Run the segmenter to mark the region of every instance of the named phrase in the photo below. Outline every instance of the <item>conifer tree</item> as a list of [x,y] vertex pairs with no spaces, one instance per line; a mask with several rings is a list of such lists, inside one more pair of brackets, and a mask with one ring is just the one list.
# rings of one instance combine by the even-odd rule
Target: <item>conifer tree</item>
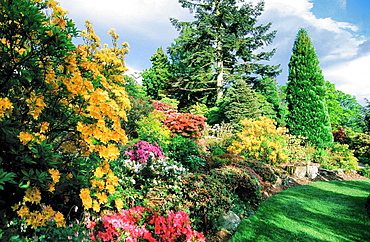
[[265,97],[267,102],[272,105],[273,112],[271,118],[277,121],[278,125],[283,126],[285,125],[285,120],[284,120],[286,113],[286,109],[283,107],[282,102],[282,98],[280,97],[278,87],[276,82],[274,79],[267,77],[261,79],[256,83],[254,87],[256,91],[258,91],[261,95]]
[[326,91],[324,78],[319,63],[318,57],[306,30],[300,29],[297,35],[293,48],[293,52],[289,64],[289,73],[287,85],[287,95],[286,97],[288,105],[287,125],[291,134],[305,136],[314,144],[319,146],[324,145],[333,141],[331,125],[325,98]]
[[160,100],[159,95],[163,89],[167,89],[169,79],[171,78],[170,66],[167,55],[166,55],[163,50],[161,46],[151,58],[152,66],[150,69],[144,71],[142,75],[143,79],[143,86],[145,86],[147,94],[156,100]]
[[[264,6],[263,1],[255,5],[251,3],[244,3],[244,0],[179,0],[182,6],[195,13],[195,20],[191,22],[182,22],[175,19],[171,19],[172,24],[180,31],[180,36],[170,48],[169,53],[175,65],[181,67],[175,80],[178,88],[172,92],[180,99],[180,106],[192,100],[185,100],[192,95],[200,101],[209,101],[211,105],[217,100],[222,98],[226,87],[241,77],[248,82],[253,82],[259,77],[275,77],[278,73],[278,67],[260,63],[270,59],[275,51],[257,51],[270,44],[275,36],[275,31],[268,32],[272,24],[261,25],[257,24],[258,17],[262,14]],[[204,99],[206,95],[211,95],[212,99]]]

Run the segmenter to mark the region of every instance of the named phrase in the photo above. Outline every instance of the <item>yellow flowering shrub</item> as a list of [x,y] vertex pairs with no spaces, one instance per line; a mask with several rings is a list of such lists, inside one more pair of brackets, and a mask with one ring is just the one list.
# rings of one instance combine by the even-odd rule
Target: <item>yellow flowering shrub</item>
[[229,152],[242,155],[249,159],[253,159],[260,160],[267,163],[279,163],[287,161],[288,157],[286,153],[285,148],[287,145],[287,137],[284,135],[289,131],[283,127],[277,127],[276,121],[266,117],[262,116],[258,119],[245,119],[241,121],[243,127],[241,133],[237,134],[238,139],[232,143],[233,144],[227,148]]
[[[26,225],[35,228],[46,226],[64,227],[69,220],[81,218],[82,208],[76,212],[70,212],[74,206],[100,211],[112,204],[122,208],[122,202],[116,191],[118,180],[110,168],[109,162],[117,159],[120,153],[119,148],[128,142],[127,136],[121,125],[122,121],[127,120],[126,111],[130,109],[130,103],[124,85],[123,73],[127,70],[124,59],[129,47],[127,43],[118,44],[118,36],[113,29],[108,33],[112,38],[114,46],[103,45],[95,34],[91,23],[87,22],[85,31],[81,35],[86,43],[76,46],[71,41],[80,34],[72,20],[67,17],[67,12],[55,0],[34,0],[32,1],[1,1],[0,40],[0,51],[2,55],[0,62],[0,72],[3,76],[0,80],[0,142],[3,148],[0,154],[0,169],[3,176],[8,178],[0,189],[0,202],[3,216],[11,220],[16,212]],[[0,227],[7,225],[0,219]],[[19,228],[15,228],[16,233],[21,233]]]

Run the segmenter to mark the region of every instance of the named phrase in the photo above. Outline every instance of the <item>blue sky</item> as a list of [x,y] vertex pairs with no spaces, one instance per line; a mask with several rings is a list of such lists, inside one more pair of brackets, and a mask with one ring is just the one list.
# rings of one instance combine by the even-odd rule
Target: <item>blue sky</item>
[[[277,35],[272,45],[266,48],[277,48],[277,51],[270,64],[281,64],[282,74],[278,76],[277,80],[280,85],[285,85],[288,72],[288,64],[293,44],[299,28],[305,28],[308,32],[318,55],[325,79],[335,84],[336,88],[348,94],[355,95],[360,104],[365,104],[364,98],[370,99],[370,0],[265,0],[265,10],[260,19],[261,23],[273,22],[271,30],[277,30]],[[177,0],[59,0],[62,7],[69,11],[69,17],[75,21],[79,29],[84,29],[84,20],[91,20],[97,33],[104,43],[111,43],[107,33],[110,28],[115,28],[122,42],[128,42],[130,46],[130,52],[126,58],[126,64],[133,71],[140,71],[151,67],[149,59],[155,53],[157,48],[161,46],[166,49],[179,34],[169,22],[170,16],[182,20],[191,20],[192,16],[187,9],[182,9]],[[260,0],[250,0],[255,3]]]

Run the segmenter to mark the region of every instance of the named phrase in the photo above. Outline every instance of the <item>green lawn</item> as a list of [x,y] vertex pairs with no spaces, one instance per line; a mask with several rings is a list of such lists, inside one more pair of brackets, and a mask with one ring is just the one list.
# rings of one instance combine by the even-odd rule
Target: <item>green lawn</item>
[[365,201],[370,192],[370,181],[360,180],[362,181],[341,181],[317,182],[289,189],[271,197],[261,204],[256,214],[241,222],[236,233],[229,242],[239,242],[250,241],[254,242],[265,241],[290,242],[292,241],[325,242],[370,241],[370,220],[367,216],[365,209]]

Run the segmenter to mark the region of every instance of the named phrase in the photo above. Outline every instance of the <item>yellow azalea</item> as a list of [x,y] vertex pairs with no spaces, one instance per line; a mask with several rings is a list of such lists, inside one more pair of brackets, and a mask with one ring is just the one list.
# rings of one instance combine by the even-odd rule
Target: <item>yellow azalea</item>
[[55,190],[55,185],[53,184],[48,184],[49,188],[47,191],[52,192],[56,191]]
[[39,204],[41,200],[41,193],[38,188],[34,187],[30,188],[27,188],[26,193],[25,191],[25,196],[23,198],[24,201],[30,201],[28,202]]
[[40,128],[40,133],[45,133],[48,129],[50,124],[47,122],[42,122]]
[[90,195],[90,192],[88,188],[84,188],[80,190],[80,195],[79,195],[82,201],[84,208],[87,210],[91,208],[92,208],[92,199]]
[[45,218],[40,212],[36,211],[37,212],[31,212],[27,217],[26,221],[27,225],[29,225],[34,229],[36,229],[38,227],[45,226],[46,222]]
[[18,210],[17,213],[19,217],[23,219],[27,216],[28,216],[30,212],[27,206],[26,205],[22,205],[21,209]]
[[18,136],[22,144],[25,145],[34,139],[33,135],[27,132],[22,132],[24,131],[20,132]]
[[118,210],[121,210],[123,207],[123,203],[122,199],[116,199],[115,201],[115,205]]
[[66,176],[66,179],[70,179],[73,178],[73,174],[72,173],[68,173]]
[[107,197],[106,193],[102,192],[100,193],[96,193],[95,196],[97,197],[100,204],[106,204],[108,201],[108,195]]
[[42,214],[43,214],[45,218],[50,219],[48,218],[54,217],[55,213],[56,213],[52,208],[50,205],[48,205],[42,210]]
[[52,168],[53,169],[48,169],[48,171],[50,174],[54,184],[58,182],[59,182],[60,178],[60,174],[59,170]]
[[95,200],[93,202],[93,206],[92,207],[95,212],[99,212],[100,211],[100,207],[99,203]]
[[105,173],[101,166],[100,166],[96,168],[94,174],[95,177],[97,178],[101,178],[103,177]]
[[45,101],[44,103],[44,98],[41,94],[37,94],[33,91],[30,95],[30,98],[26,99],[27,107],[28,105],[29,110],[28,114],[32,116],[33,118],[37,120],[42,111],[46,106]]
[[96,187],[100,190],[103,190],[105,187],[105,182],[103,180],[93,179],[92,178],[91,183],[92,187]]
[[64,217],[65,216],[61,213],[59,212],[57,212],[54,217],[54,219],[56,223],[57,227],[66,227],[66,223]]
[[13,109],[13,105],[9,99],[7,98],[0,98],[0,120],[1,120],[6,116],[10,115]]
[[107,185],[106,188],[109,194],[114,194],[116,190],[115,187],[116,186],[111,185]]

